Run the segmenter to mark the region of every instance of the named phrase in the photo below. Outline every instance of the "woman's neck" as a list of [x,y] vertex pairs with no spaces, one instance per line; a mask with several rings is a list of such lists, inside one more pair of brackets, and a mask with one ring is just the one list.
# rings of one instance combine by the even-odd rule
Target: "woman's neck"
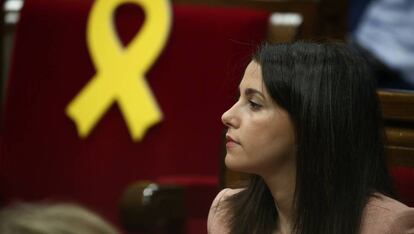
[[290,165],[282,168],[278,168],[277,173],[262,176],[270,191],[273,197],[278,214],[278,233],[291,233],[293,226],[295,213],[294,206],[294,198],[296,179],[296,170],[294,165]]

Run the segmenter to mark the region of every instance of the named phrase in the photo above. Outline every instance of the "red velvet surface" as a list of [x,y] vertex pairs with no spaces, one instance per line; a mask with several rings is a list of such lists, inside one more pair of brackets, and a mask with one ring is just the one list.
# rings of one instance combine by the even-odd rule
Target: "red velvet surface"
[[209,176],[199,177],[201,176],[185,177],[170,176],[168,177],[162,177],[158,178],[157,182],[164,184],[175,184],[182,185],[185,189],[185,202],[187,214],[190,217],[196,217],[203,218],[209,211],[212,201],[218,193],[218,178]]
[[399,196],[399,200],[411,207],[414,207],[414,168],[400,167],[394,167],[391,169],[391,173],[393,177],[396,190]]
[[[64,109],[96,72],[88,52],[85,33],[88,14],[92,4],[92,0],[26,0],[16,34],[15,45],[7,88],[7,94],[1,132],[0,181],[0,195],[3,203],[18,199],[32,201],[48,199],[78,202],[100,213],[113,222],[117,222],[117,201],[127,185],[137,180],[156,180],[161,177],[190,178],[186,183],[196,195],[194,203],[199,199],[209,205],[216,191],[219,166],[220,147],[223,127],[219,117],[232,104],[238,82],[254,48],[265,36],[268,13],[241,9],[178,5],[173,7],[173,26],[167,46],[158,60],[147,74],[147,80],[164,115],[164,120],[150,129],[142,142],[132,142],[124,120],[116,104],[111,107],[88,137],[83,140],[78,138],[74,123],[65,115]],[[122,43],[127,44],[135,35],[143,20],[142,11],[132,6],[124,6],[117,9],[116,22]],[[207,185],[211,192],[202,192],[203,181],[191,178],[211,177]],[[206,212],[202,218],[197,217],[193,223],[205,223]]]

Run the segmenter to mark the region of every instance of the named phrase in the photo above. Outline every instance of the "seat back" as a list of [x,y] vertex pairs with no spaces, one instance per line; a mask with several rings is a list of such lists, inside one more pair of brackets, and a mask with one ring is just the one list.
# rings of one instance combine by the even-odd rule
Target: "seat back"
[[[58,1],[52,0],[26,0],[17,30],[10,74],[8,80],[1,136],[0,175],[0,197],[4,203],[17,199],[32,201],[43,199],[68,200],[78,202],[99,212],[112,221],[117,221],[117,201],[126,186],[136,180],[155,180],[162,176],[204,176],[217,178],[222,129],[220,116],[232,103],[234,83],[242,74],[244,67],[256,46],[265,36],[268,13],[241,9],[180,5],[175,5],[172,9],[173,22],[168,42],[161,55],[145,76],[148,84],[163,114],[163,121],[150,128],[142,140],[136,142],[131,139],[124,118],[116,103],[112,105],[85,140],[79,138],[74,122],[65,114],[65,108],[97,72],[88,50],[86,40],[86,28],[88,17],[93,1],[87,0]],[[144,19],[136,6],[126,5],[118,8],[115,19],[121,41],[128,47],[128,43],[135,35]]]
[[405,91],[391,91],[384,90],[379,91],[379,95],[385,120],[387,140],[386,150],[390,166],[390,172],[393,177],[396,190],[402,202],[414,208],[414,92]]

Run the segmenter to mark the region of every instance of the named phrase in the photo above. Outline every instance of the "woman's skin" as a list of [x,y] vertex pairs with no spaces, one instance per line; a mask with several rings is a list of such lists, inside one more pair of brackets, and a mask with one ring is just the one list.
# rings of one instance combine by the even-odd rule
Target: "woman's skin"
[[293,199],[295,188],[295,174],[296,170],[295,157],[295,134],[294,127],[287,112],[276,104],[269,95],[263,83],[261,68],[259,64],[253,61],[248,66],[239,87],[240,97],[238,101],[228,110],[222,116],[222,122],[229,128],[226,135],[227,145],[226,143],[227,152],[225,163],[227,167],[233,170],[247,173],[256,174],[262,177],[272,193],[278,213],[279,219],[279,224],[276,231],[278,233],[291,233],[292,228],[291,225],[293,217]]

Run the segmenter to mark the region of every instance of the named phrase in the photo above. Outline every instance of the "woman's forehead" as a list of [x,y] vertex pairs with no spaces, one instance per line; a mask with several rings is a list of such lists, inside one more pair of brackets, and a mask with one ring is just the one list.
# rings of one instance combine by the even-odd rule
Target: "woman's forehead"
[[266,92],[264,86],[261,69],[260,65],[257,62],[253,61],[248,64],[248,65],[246,69],[242,80],[239,86],[239,90],[242,91],[249,88],[257,90],[263,93],[263,94]]

